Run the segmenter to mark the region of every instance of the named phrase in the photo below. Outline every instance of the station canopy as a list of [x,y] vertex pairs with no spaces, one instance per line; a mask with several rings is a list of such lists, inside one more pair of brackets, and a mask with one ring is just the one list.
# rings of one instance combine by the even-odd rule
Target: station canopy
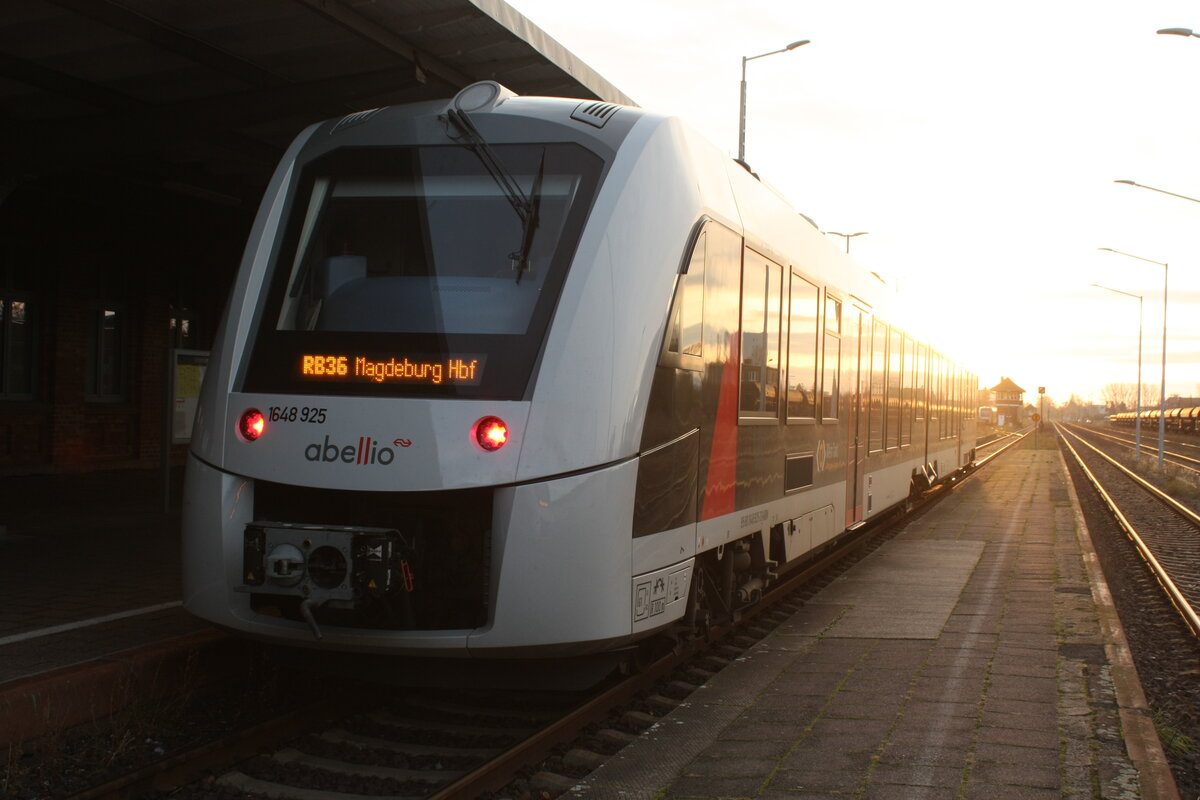
[[503,0],[15,0],[0,4],[0,103],[5,145],[0,151],[0,201],[20,183],[86,175],[101,182],[112,179],[234,206],[254,206],[277,161],[293,137],[308,123],[368,108],[445,97],[478,80],[495,79],[520,94],[578,97],[628,104],[633,102]]

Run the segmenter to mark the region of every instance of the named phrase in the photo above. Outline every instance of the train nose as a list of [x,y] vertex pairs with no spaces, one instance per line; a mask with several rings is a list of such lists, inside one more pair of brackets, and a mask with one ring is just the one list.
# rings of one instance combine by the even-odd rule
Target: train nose
[[305,570],[305,556],[297,546],[287,543],[276,545],[264,558],[266,577],[274,583],[284,586],[294,586],[304,578]]

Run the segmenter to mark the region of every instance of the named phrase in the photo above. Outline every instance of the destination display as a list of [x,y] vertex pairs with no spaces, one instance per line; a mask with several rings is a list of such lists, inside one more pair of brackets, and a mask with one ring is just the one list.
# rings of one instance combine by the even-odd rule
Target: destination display
[[298,373],[301,380],[333,383],[354,382],[388,384],[476,386],[481,382],[486,358],[482,355],[465,355],[434,359],[417,356],[404,356],[369,354],[322,353],[318,354],[300,354],[298,358]]

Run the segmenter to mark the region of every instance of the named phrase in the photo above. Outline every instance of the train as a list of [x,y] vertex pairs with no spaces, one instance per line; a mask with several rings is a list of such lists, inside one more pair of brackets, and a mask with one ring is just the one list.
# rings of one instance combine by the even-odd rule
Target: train
[[[1189,433],[1196,433],[1200,424],[1200,407],[1166,408],[1164,427],[1168,430]],[[1110,425],[1118,427],[1134,427],[1138,417],[1138,411],[1113,413],[1108,418]],[[1141,410],[1141,423],[1143,428],[1152,427],[1157,428],[1162,411],[1157,408]]]
[[469,660],[566,658],[635,650],[649,639],[691,636],[759,601],[767,588],[820,550],[974,466],[978,379],[886,312],[895,293],[854,262],[747,166],[725,155],[676,117],[601,101],[519,96],[494,81],[469,85],[450,99],[368,110],[310,126],[291,143],[264,192],[211,354],[187,457],[182,527],[183,599],[187,611],[240,635],[311,650]]

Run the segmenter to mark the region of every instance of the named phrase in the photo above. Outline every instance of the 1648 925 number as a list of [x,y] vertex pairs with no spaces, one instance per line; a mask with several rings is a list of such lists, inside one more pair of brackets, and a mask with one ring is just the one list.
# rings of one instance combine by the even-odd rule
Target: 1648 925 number
[[324,424],[326,420],[326,408],[285,406],[281,407],[271,406],[269,410],[268,417],[270,422],[297,422],[313,424]]

